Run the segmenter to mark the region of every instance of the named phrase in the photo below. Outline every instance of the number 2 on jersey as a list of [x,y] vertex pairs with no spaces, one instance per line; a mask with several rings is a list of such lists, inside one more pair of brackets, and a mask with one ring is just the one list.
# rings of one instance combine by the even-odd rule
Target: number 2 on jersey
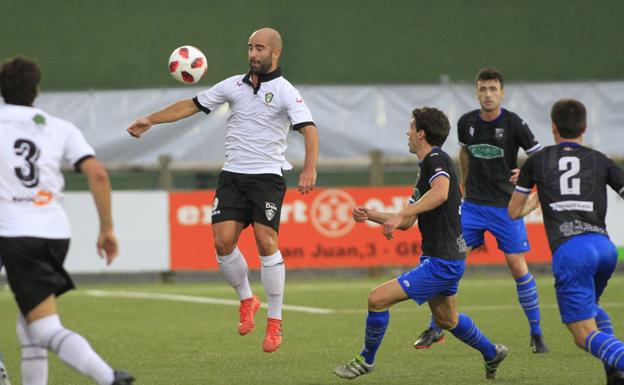
[[560,177],[560,189],[562,195],[580,195],[580,178],[574,178],[574,176],[578,174],[580,170],[580,162],[579,158],[575,157],[567,156],[559,159],[559,171],[565,171]]
[[27,139],[17,139],[14,145],[15,154],[24,158],[26,165],[21,167],[15,167],[15,172],[21,183],[26,187],[31,188],[37,186],[39,182],[39,168],[36,162],[40,156],[40,152],[35,143]]

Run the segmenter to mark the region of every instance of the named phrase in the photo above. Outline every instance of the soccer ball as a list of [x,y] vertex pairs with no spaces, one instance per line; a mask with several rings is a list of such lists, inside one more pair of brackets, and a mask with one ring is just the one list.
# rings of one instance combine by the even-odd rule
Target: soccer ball
[[189,84],[195,84],[206,74],[208,70],[206,57],[200,50],[195,47],[188,45],[174,49],[169,59],[169,71],[173,78],[182,83]]

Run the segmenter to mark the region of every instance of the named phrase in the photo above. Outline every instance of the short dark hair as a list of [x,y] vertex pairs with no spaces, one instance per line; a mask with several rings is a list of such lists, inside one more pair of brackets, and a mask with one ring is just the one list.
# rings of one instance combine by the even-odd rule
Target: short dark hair
[[504,83],[502,73],[497,70],[496,68],[492,67],[486,67],[479,70],[476,76],[475,85],[480,81],[491,80],[497,80],[500,82],[501,90],[504,86]]
[[412,111],[412,114],[416,124],[416,130],[418,131],[425,130],[425,139],[431,146],[442,146],[448,136],[450,129],[449,120],[443,112],[435,108],[427,107],[420,108],[417,108]]
[[7,104],[11,104],[27,106],[31,106],[37,95],[39,82],[41,78],[41,72],[37,63],[24,57],[18,57],[7,60],[3,63],[0,69],[0,93]]
[[585,106],[580,101],[572,99],[561,99],[552,106],[551,113],[551,120],[556,126],[560,136],[567,139],[572,139],[580,137],[585,131],[587,126],[586,119],[587,114]]

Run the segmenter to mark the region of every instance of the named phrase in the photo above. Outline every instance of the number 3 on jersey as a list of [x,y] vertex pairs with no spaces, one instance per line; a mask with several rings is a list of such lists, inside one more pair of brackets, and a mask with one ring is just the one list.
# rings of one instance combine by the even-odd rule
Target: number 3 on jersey
[[36,162],[40,156],[40,152],[35,143],[27,139],[17,139],[14,145],[15,154],[20,157],[24,157],[25,163],[22,167],[15,167],[15,172],[20,181],[25,187],[30,188],[37,186],[39,182],[39,168]]
[[580,170],[580,162],[579,158],[575,157],[567,156],[569,157],[563,157],[559,159],[559,171],[565,171],[560,177],[560,185],[561,195],[580,195],[580,178],[574,178],[574,176],[578,174]]

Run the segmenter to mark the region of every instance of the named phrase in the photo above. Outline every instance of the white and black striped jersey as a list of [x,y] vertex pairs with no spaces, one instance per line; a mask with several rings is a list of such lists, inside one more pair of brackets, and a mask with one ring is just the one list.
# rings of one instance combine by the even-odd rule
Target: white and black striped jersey
[[572,236],[587,233],[607,234],[605,219],[607,207],[607,185],[624,197],[624,172],[609,158],[601,152],[570,142],[563,142],[557,145],[549,146],[529,157],[523,166],[516,187],[516,191],[529,194],[532,187],[536,184],[550,247],[553,252],[559,245]]

